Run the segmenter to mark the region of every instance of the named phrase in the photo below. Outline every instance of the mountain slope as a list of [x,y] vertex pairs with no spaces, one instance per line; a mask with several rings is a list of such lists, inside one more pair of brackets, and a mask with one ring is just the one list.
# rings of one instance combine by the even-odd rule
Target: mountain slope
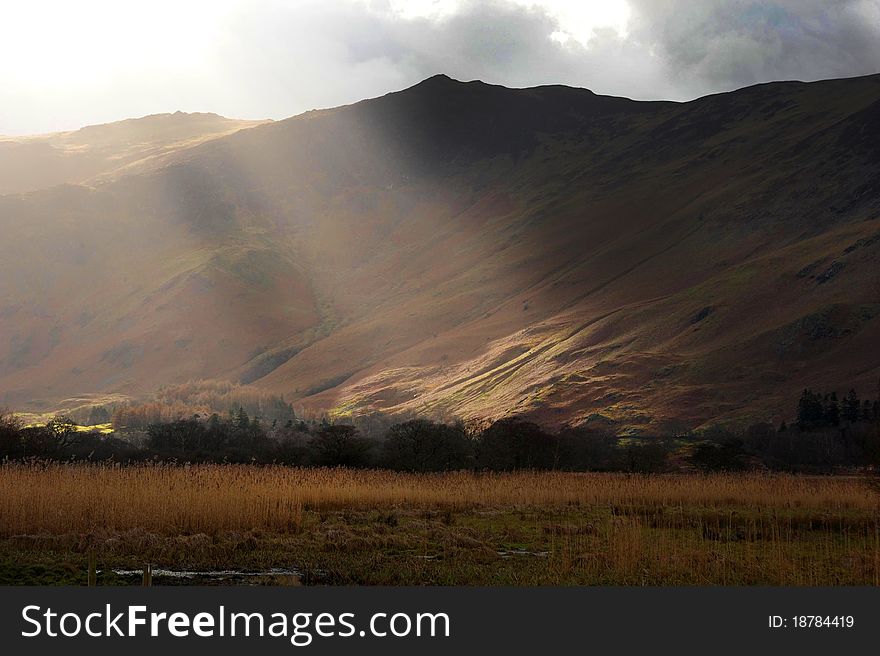
[[374,409],[426,411],[484,418],[522,412],[549,424],[582,421],[598,413],[637,429],[672,421],[693,426],[709,421],[777,419],[804,385],[873,388],[879,375],[880,249],[880,77],[762,85],[686,103],[637,102],[564,87],[516,90],[437,76],[400,93],[236,132],[111,175],[89,188],[69,187],[0,199],[0,220],[8,237],[0,249],[0,367],[0,392],[10,405],[91,391],[145,394],[160,385],[199,377],[234,379],[276,392],[303,405],[340,412]]
[[160,114],[108,124],[89,126],[75,131],[25,137],[0,137],[0,194],[24,193],[63,184],[77,184],[117,174],[173,152],[263,122],[228,119],[215,114],[177,112],[173,114]]

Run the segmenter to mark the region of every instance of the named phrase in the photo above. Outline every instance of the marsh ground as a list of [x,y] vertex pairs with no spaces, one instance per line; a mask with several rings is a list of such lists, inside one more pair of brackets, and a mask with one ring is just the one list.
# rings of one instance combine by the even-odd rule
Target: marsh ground
[[139,570],[148,562],[156,569],[153,584],[183,584],[586,585],[876,585],[880,582],[880,499],[870,479],[766,475],[652,476],[546,473],[412,475],[377,471],[301,469],[232,465],[120,467],[77,465],[7,465],[0,468],[0,584],[86,584],[89,557],[97,563],[97,584],[140,584]]

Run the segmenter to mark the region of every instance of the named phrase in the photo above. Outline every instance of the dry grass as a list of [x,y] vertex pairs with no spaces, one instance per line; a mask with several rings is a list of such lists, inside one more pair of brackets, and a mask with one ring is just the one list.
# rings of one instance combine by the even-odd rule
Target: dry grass
[[126,467],[76,464],[0,464],[0,583],[85,583],[89,557],[96,556],[102,585],[127,582],[111,574],[113,568],[136,569],[146,563],[187,570],[268,569],[278,567],[298,573],[306,584],[457,585],[880,585],[880,497],[867,479],[777,475],[639,476],[616,474],[520,473],[502,474],[453,473],[425,475],[339,469],[300,469],[235,465],[176,466],[156,465]]
[[425,475],[339,469],[301,469],[232,465],[177,466],[155,465],[128,467],[96,465],[8,464],[0,466],[0,535],[83,532],[98,528],[121,530],[140,528],[165,534],[256,529],[283,531],[299,529],[304,511],[401,507],[466,509],[480,507],[581,506],[609,506],[618,514],[653,515],[645,509],[687,507],[772,511],[799,509],[804,511],[877,513],[879,497],[866,482],[856,478],[827,478],[774,475],[645,476],[617,474],[527,473],[496,474],[452,473]]

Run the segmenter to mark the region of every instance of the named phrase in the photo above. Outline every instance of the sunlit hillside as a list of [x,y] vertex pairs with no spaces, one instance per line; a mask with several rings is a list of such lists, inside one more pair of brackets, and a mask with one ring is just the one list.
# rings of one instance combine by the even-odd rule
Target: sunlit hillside
[[[583,421],[598,414],[636,429],[672,422],[692,427],[715,421],[780,420],[804,387],[875,390],[880,371],[880,275],[876,266],[880,246],[880,76],[811,83],[771,83],[684,103],[631,101],[560,86],[515,90],[438,76],[397,94],[254,127],[201,117],[191,131],[165,133],[148,147],[127,128],[108,128],[90,142],[86,131],[4,147],[102,152],[82,167],[88,176],[54,178],[69,185],[0,198],[0,403],[32,412],[80,394],[148,395],[159,387],[198,378],[235,381],[278,394],[300,406],[341,414],[374,409],[480,417],[526,414],[548,424]],[[47,178],[0,176],[7,192],[47,185]]]
[[75,131],[25,137],[0,137],[0,194],[24,193],[63,184],[86,184],[134,170],[140,166],[174,152],[263,122],[227,119],[215,114],[189,114],[177,112],[127,120],[109,124],[89,126]]

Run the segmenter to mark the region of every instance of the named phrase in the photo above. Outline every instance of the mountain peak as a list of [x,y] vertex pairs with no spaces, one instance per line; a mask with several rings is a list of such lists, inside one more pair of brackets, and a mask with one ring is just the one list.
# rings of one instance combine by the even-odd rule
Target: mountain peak
[[455,79],[443,73],[439,73],[431,76],[409,87],[405,90],[445,89],[464,87],[469,84],[483,84],[481,81],[475,81],[470,83]]
[[444,73],[438,73],[423,80],[420,84],[442,83],[446,83],[451,82],[461,83],[460,81],[452,78]]

